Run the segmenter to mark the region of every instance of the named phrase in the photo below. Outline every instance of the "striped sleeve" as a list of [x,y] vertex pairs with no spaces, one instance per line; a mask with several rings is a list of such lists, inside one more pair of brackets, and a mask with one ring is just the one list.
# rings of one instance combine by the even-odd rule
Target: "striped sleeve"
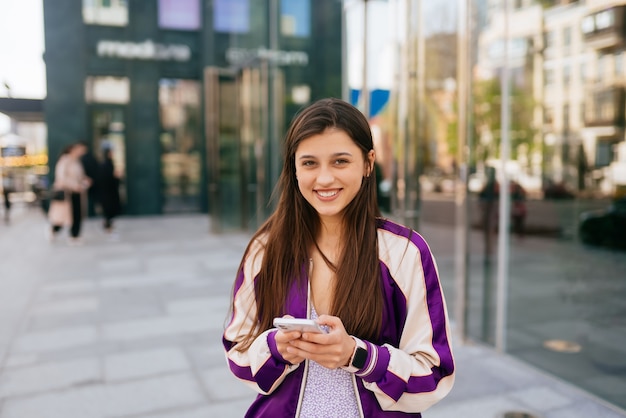
[[254,280],[260,268],[261,257],[259,249],[249,252],[257,256],[249,256],[238,273],[234,288],[232,317],[224,332],[223,343],[229,368],[236,377],[258,392],[264,394],[272,393],[289,373],[299,367],[285,361],[277,350],[274,337],[277,330],[271,329],[260,334],[246,351],[239,351],[238,347],[256,322],[256,305],[254,293]]
[[[388,252],[386,261],[391,271],[382,273],[391,276],[403,293],[406,303],[406,319],[398,348],[388,344],[379,347],[366,341],[368,348],[368,356],[365,366],[355,374],[363,379],[365,387],[374,393],[382,409],[409,412],[422,412],[444,398],[450,391],[453,385],[455,376],[454,363],[450,340],[450,328],[446,305],[439,278],[435,261],[427,244],[419,234],[412,231],[408,247],[404,238],[403,251],[398,251],[399,246]],[[393,232],[382,232],[391,235],[392,241],[399,241]]]

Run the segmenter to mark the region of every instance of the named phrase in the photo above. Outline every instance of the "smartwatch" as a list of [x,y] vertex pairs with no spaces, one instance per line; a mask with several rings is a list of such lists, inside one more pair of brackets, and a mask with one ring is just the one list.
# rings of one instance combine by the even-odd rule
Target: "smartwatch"
[[367,358],[368,353],[366,349],[362,347],[357,345],[357,346],[352,358],[351,365],[353,367],[360,370],[361,369],[365,366]]
[[347,365],[342,368],[351,373],[356,373],[362,370],[366,366],[368,355],[367,344],[361,340],[353,336],[352,337],[356,343],[355,348],[349,361]]

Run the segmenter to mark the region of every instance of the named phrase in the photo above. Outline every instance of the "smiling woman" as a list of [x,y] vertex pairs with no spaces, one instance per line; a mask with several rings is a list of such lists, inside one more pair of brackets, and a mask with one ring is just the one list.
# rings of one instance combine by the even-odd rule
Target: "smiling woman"
[[343,210],[356,196],[361,187],[363,178],[369,177],[374,163],[374,150],[369,150],[366,161],[362,157],[362,153],[359,148],[349,136],[342,130],[331,128],[322,133],[303,140],[300,144],[296,153],[296,174],[299,189],[303,196],[325,222],[332,222],[333,217],[340,224]]
[[[451,350],[449,325],[445,302],[434,259],[424,239],[415,231],[382,218],[377,203],[373,143],[368,121],[358,109],[339,99],[323,99],[302,110],[294,119],[285,137],[283,169],[279,182],[280,197],[275,211],[254,235],[243,256],[234,286],[231,321],[225,329],[223,341],[231,372],[261,394],[248,410],[248,417],[300,416],[389,417],[400,411],[414,417],[447,395],[454,383],[454,363]],[[282,317],[309,318],[328,329],[328,334],[274,328],[273,319]]]

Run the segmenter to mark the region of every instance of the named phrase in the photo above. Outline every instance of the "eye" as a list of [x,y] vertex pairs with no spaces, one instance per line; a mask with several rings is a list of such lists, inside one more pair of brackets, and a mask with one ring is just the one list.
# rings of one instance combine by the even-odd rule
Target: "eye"
[[315,161],[311,160],[303,160],[302,162],[301,160],[301,165],[305,167],[311,167],[315,165]]
[[335,165],[344,165],[349,163],[349,160],[342,158],[338,158],[340,159],[335,160]]

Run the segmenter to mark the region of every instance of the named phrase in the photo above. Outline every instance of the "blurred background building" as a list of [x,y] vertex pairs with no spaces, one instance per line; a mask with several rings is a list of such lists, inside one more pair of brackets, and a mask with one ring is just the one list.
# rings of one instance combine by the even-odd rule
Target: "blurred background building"
[[266,214],[266,204],[279,172],[280,140],[291,117],[301,106],[322,97],[342,95],[342,4],[335,0],[287,0],[279,1],[219,0],[208,2],[197,0],[128,2],[123,0],[103,1],[68,0],[60,2],[44,2],[45,32],[45,57],[48,88],[45,104],[51,170],[62,147],[76,140],[87,140],[96,156],[103,141],[113,144],[115,165],[124,174],[125,213],[137,215],[209,211],[225,227],[245,228],[256,225]]
[[126,215],[207,212],[216,230],[254,229],[271,211],[270,195],[280,171],[280,140],[297,109],[325,96],[344,97],[368,115],[375,138],[380,198],[386,215],[419,229],[426,224],[441,234],[426,238],[455,243],[453,253],[437,257],[442,275],[455,276],[456,283],[444,282],[455,325],[462,337],[492,345],[622,408],[626,408],[626,223],[626,0],[145,0],[45,0],[44,9],[47,94],[43,101],[20,101],[7,86],[0,110],[8,121],[0,132],[1,171],[22,173],[21,192],[30,193],[37,179],[53,180],[48,174],[65,144],[85,139],[97,156],[103,142],[114,145],[116,165],[123,173]]

